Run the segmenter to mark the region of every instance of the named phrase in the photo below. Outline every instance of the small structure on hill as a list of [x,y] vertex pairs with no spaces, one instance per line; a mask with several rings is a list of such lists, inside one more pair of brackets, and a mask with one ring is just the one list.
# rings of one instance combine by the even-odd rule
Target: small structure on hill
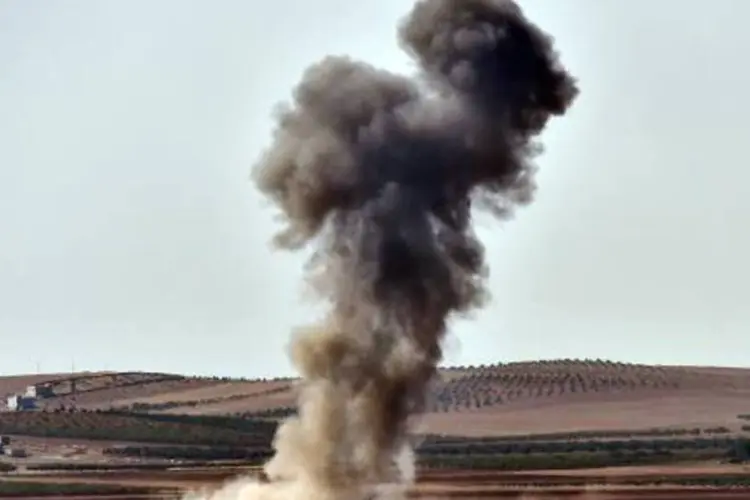
[[36,397],[29,397],[25,395],[15,394],[7,397],[6,404],[7,410],[12,411],[24,411],[33,410],[37,408],[36,401]]
[[41,399],[51,398],[55,396],[54,388],[48,383],[28,385],[24,392],[9,395],[6,399],[5,409],[8,411],[23,411],[34,410],[38,408],[37,401]]
[[27,386],[24,397],[33,398],[47,398],[54,397],[55,395],[52,387],[46,384],[36,384]]

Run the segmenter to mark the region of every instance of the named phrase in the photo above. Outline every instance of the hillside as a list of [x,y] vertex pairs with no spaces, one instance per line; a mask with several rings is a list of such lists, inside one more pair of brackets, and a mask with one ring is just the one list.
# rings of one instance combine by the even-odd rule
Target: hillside
[[737,414],[746,413],[750,402],[750,369],[639,365],[599,361],[558,360],[554,361],[520,363],[474,368],[447,382],[436,384],[430,412],[422,423],[431,432],[453,434],[459,429],[462,435],[485,435],[615,429],[637,429],[673,426],[703,426],[720,425],[738,429]]
[[[441,434],[490,435],[563,432],[585,430],[642,429],[661,427],[685,427],[726,426],[735,431],[741,427],[736,415],[750,412],[750,369],[636,365],[595,360],[556,360],[446,369],[435,383],[429,399],[428,413],[420,420],[419,430]],[[0,378],[0,391],[21,392],[28,385],[45,386],[50,397],[38,400],[40,407],[50,412],[62,409],[135,411],[155,414],[222,415],[265,417],[282,416],[292,411],[295,403],[294,379],[242,380],[187,377],[173,374],[129,372],[125,373],[92,373],[18,376]]]

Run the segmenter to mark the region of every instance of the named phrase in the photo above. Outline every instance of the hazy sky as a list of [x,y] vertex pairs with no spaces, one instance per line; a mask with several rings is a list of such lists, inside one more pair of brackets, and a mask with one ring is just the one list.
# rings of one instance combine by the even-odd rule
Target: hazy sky
[[[269,140],[274,105],[288,98],[304,67],[329,53],[346,53],[397,72],[412,72],[411,61],[397,48],[395,25],[413,3],[405,0],[218,0],[69,0],[64,2],[0,0],[0,283],[1,373],[47,371],[78,369],[141,369],[251,376],[289,374],[285,348],[290,329],[317,317],[315,306],[301,302],[302,256],[271,252],[268,242],[275,228],[273,214],[248,180],[251,166]],[[456,322],[448,346],[449,363],[474,364],[534,358],[595,357],[642,362],[748,365],[750,346],[750,228],[750,171],[747,166],[750,71],[747,64],[749,1],[641,0],[527,0],[522,3],[530,17],[555,36],[565,64],[579,77],[582,94],[569,115],[553,122],[545,135],[537,201],[501,228],[483,221],[482,234],[489,248],[494,302],[472,321]]]

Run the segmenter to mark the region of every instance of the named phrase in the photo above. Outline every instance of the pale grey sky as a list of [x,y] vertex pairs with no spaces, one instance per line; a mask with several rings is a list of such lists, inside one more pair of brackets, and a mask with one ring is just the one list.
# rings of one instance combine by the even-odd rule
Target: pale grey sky
[[[2,373],[65,370],[74,358],[77,369],[141,369],[251,376],[290,374],[284,350],[290,329],[316,317],[317,311],[300,300],[303,256],[273,253],[267,244],[277,225],[248,179],[251,166],[269,139],[272,107],[289,96],[304,67],[329,53],[346,53],[400,73],[413,69],[395,41],[396,23],[413,4],[405,0],[275,0],[269,3],[244,0],[69,0],[65,2],[0,0],[0,211],[0,313]],[[750,346],[750,266],[746,263],[750,250],[750,171],[747,166],[750,71],[744,62],[750,38],[745,26],[750,10],[747,0],[631,0],[526,0],[521,3],[535,22],[555,36],[563,61],[580,80],[582,93],[568,116],[554,121],[545,135],[537,201],[502,228],[483,222],[482,234],[489,248],[494,301],[472,321],[456,322],[448,347],[448,362],[470,364],[534,358],[597,357],[640,362],[748,365]]]

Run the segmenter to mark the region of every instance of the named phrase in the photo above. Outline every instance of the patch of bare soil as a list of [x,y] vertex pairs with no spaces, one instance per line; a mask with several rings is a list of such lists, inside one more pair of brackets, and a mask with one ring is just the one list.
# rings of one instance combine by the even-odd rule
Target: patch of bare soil
[[231,381],[229,382],[221,382],[197,388],[187,388],[183,390],[142,397],[136,397],[117,401],[118,404],[131,404],[136,403],[157,404],[170,402],[179,403],[201,401],[209,401],[214,399],[235,397],[239,396],[258,397],[267,396],[280,389],[287,389],[291,383],[280,381]]
[[726,426],[732,428],[738,426],[737,414],[747,413],[750,408],[750,396],[745,390],[720,394],[707,391],[684,393],[663,393],[658,398],[632,394],[623,394],[620,398],[608,397],[601,400],[580,401],[573,398],[559,397],[547,403],[510,404],[486,409],[437,413],[429,413],[422,418],[422,426],[433,433],[479,436],[559,432],[619,430],[672,427],[691,427]]
[[[591,471],[556,471],[554,475],[540,472],[530,473],[519,473],[457,470],[423,471],[409,496],[413,498],[460,498],[469,500],[483,498],[514,498],[519,500],[564,499],[595,500],[661,500],[694,499],[699,500],[750,499],[750,489],[737,487],[732,488],[660,486],[635,486],[627,483],[636,479],[675,477],[699,473],[705,475],[711,469],[717,477],[723,474],[735,474],[744,469],[733,466],[709,469],[696,465],[681,469],[673,467],[657,467],[629,468],[628,474],[619,474],[616,469]],[[175,491],[204,487],[214,489],[227,480],[240,474],[257,474],[257,470],[232,468],[223,470],[181,470],[154,472],[115,472],[111,473],[53,474],[34,477],[34,481],[69,482],[96,484],[114,484],[152,487]],[[585,479],[585,484],[571,485],[563,483],[566,478],[578,480]],[[29,478],[17,477],[17,481]]]

